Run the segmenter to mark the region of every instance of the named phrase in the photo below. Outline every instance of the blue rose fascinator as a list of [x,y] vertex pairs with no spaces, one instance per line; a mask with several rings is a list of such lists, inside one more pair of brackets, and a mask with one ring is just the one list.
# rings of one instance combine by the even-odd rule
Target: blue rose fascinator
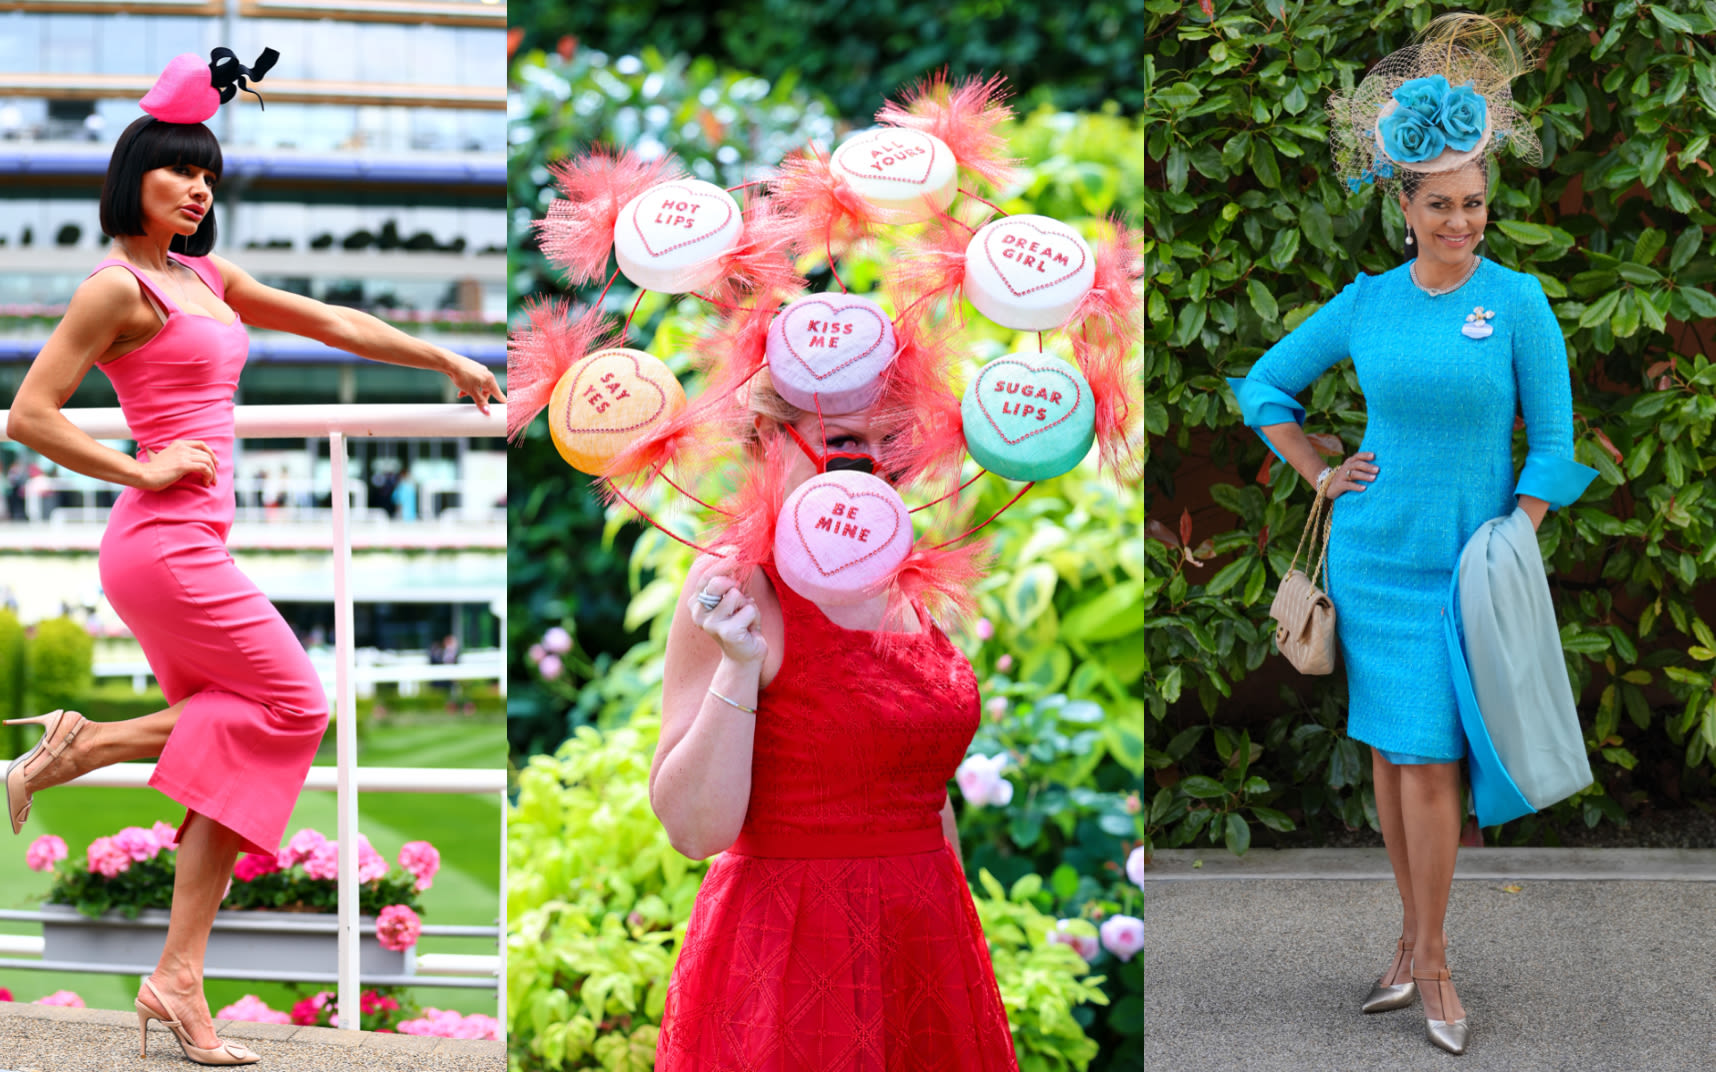
[[1404,171],[1427,174],[1454,170],[1504,146],[1527,163],[1541,163],[1541,145],[1532,129],[1514,107],[1509,84],[1533,65],[1512,33],[1489,17],[1453,13],[1434,20],[1416,42],[1383,58],[1350,94],[1331,96],[1328,106],[1333,154],[1340,177],[1354,193],[1366,185],[1400,179]]

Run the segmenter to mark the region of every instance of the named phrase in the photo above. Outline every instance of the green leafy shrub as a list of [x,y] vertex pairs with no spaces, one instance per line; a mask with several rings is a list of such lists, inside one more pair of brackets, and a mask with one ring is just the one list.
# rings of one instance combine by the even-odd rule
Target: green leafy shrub
[[40,622],[28,645],[26,678],[32,707],[48,710],[59,708],[75,708],[89,691],[92,681],[94,641],[84,627],[66,616]]
[[9,609],[0,608],[0,718],[16,718],[25,714],[24,705],[26,681],[26,633],[16,614]]
[[[1151,719],[1149,762],[1157,788],[1146,819],[1150,845],[1250,844],[1247,813],[1273,832],[1332,823],[1376,825],[1367,755],[1343,734],[1344,683],[1301,678],[1272,711],[1233,702],[1235,684],[1258,670],[1273,651],[1267,609],[1305,518],[1309,489],[1245,427],[1222,377],[1238,375],[1359,272],[1379,273],[1399,264],[1403,224],[1397,205],[1371,187],[1352,197],[1332,174],[1322,102],[1453,4],[1401,0],[1366,7],[1326,2],[1215,5],[1212,19],[1191,5],[1150,0],[1145,26],[1146,146],[1146,407],[1151,505],[1145,678]],[[1552,838],[1565,823],[1619,821],[1638,808],[1711,800],[1716,721],[1708,584],[1716,574],[1716,496],[1710,495],[1716,370],[1702,353],[1706,319],[1716,315],[1716,251],[1706,231],[1716,181],[1705,158],[1716,123],[1715,20],[1706,5],[1591,5],[1539,0],[1511,7],[1540,37],[1541,68],[1514,85],[1515,101],[1542,137],[1544,165],[1532,171],[1505,157],[1494,180],[1485,254],[1540,280],[1564,329],[1572,368],[1576,459],[1601,471],[1578,504],[1550,514],[1539,531],[1597,783],[1579,796],[1501,831],[1511,839]],[[1328,455],[1357,450],[1366,417],[1353,367],[1343,362],[1309,388],[1307,431]]]
[[1084,1071],[1098,1055],[1098,1043],[1087,1036],[1074,1011],[1084,1004],[1105,1005],[1110,1001],[1100,986],[1105,977],[1087,975],[1087,964],[1071,947],[1048,940],[1057,920],[1039,911],[1032,899],[1043,883],[1038,875],[1025,875],[1008,891],[986,869],[977,876],[983,893],[973,899],[993,956],[998,979],[1005,976],[1014,984],[1004,989],[1003,1002],[1013,1033],[1021,1072],[1073,1069]]
[[1134,114],[1142,105],[1138,75],[1139,53],[1135,31],[1146,7],[1144,0],[1104,0],[1068,7],[991,3],[986,0],[856,0],[837,6],[798,0],[772,0],[742,5],[702,5],[673,0],[606,6],[556,3],[551,0],[514,0],[508,12],[511,25],[525,27],[526,47],[549,48],[567,34],[576,47],[638,53],[653,46],[667,52],[710,57],[723,65],[752,70],[773,81],[802,81],[829,89],[842,114],[858,118],[876,111],[882,98],[931,71],[947,66],[954,75],[1005,73],[1028,104],[1047,102],[1062,110],[1094,110],[1112,99]]

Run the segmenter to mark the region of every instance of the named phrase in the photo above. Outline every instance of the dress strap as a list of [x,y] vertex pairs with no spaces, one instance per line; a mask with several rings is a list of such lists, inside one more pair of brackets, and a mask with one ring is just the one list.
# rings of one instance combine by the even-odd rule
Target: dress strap
[[207,257],[192,257],[180,254],[169,254],[170,259],[178,262],[193,271],[219,300],[224,301],[224,281],[220,274]]
[[180,312],[178,305],[144,272],[134,264],[115,258],[109,258],[97,265],[91,272],[91,276],[108,267],[117,265],[126,269],[138,279],[146,289],[164,309],[173,312]]

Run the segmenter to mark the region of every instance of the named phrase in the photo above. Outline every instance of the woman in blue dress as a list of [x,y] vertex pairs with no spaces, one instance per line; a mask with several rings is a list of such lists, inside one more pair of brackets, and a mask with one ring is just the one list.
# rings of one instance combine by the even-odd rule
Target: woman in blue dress
[[[1348,735],[1371,746],[1378,817],[1400,894],[1404,919],[1394,958],[1362,1007],[1367,1013],[1403,1008],[1422,991],[1430,1041],[1451,1053],[1464,1052],[1469,1026],[1447,970],[1444,924],[1464,807],[1458,762],[1466,755],[1441,617],[1460,550],[1482,523],[1522,507],[1538,526],[1548,509],[1575,502],[1596,473],[1573,460],[1570,375],[1563,335],[1538,280],[1480,256],[1488,209],[1488,155],[1503,141],[1529,159],[1541,151],[1511,104],[1507,83],[1521,66],[1493,22],[1474,16],[1444,16],[1420,42],[1382,60],[1353,95],[1330,103],[1339,161],[1354,190],[1372,182],[1392,186],[1406,221],[1406,263],[1378,276],[1362,275],[1259,359],[1244,379],[1230,380],[1243,414],[1278,456],[1333,500],[1327,579],[1349,691]],[[1302,430],[1306,410],[1293,398],[1333,365],[1350,356],[1365,400],[1367,424],[1359,451],[1329,468]],[[1524,417],[1529,454],[1517,479],[1511,452],[1516,409]]]

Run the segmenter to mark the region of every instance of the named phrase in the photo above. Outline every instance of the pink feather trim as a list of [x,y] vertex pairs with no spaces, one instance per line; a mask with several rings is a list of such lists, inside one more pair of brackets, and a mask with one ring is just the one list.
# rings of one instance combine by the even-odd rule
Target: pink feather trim
[[952,215],[940,214],[916,238],[902,238],[890,269],[885,270],[887,287],[896,295],[896,304],[902,310],[899,319],[905,320],[917,315],[921,306],[933,306],[944,298],[956,299],[961,295],[966,269],[966,251],[974,231]]
[[602,276],[607,268],[618,215],[627,202],[655,185],[682,177],[684,172],[671,155],[647,163],[629,150],[614,150],[600,145],[575,158],[550,165],[550,169],[563,196],[550,204],[545,218],[533,223],[542,249],[549,260],[567,272],[570,284],[577,287]]
[[1094,243],[1095,279],[1093,287],[1075,308],[1066,330],[1072,340],[1075,358],[1091,387],[1095,406],[1095,428],[1102,464],[1110,468],[1122,483],[1141,476],[1142,371],[1132,357],[1142,337],[1142,259],[1140,235],[1114,217],[1111,235]]
[[1075,307],[1068,320],[1067,332],[1076,334],[1081,324],[1088,328],[1100,328],[1102,338],[1112,337],[1120,340],[1119,348],[1124,352],[1130,350],[1142,337],[1142,308],[1141,285],[1142,273],[1141,234],[1127,227],[1117,216],[1109,220],[1113,233],[1093,243],[1095,277],[1092,287]]
[[916,320],[906,320],[895,325],[898,348],[874,411],[872,423],[883,435],[878,457],[879,468],[897,485],[908,486],[927,479],[933,488],[945,478],[947,494],[956,489],[967,448],[960,413],[960,400],[950,386],[953,341],[947,333],[935,333]]
[[841,252],[855,242],[871,234],[880,221],[875,211],[847,182],[832,171],[828,160],[814,144],[786,158],[768,187],[771,199],[781,217],[792,221],[793,247],[800,256]]
[[941,549],[930,548],[921,540],[891,577],[883,627],[874,639],[878,645],[885,646],[900,633],[893,632],[912,618],[914,604],[921,604],[934,616],[944,631],[968,620],[976,614],[975,588],[991,564],[990,546],[985,539]]
[[917,84],[907,95],[903,105],[890,101],[875,114],[879,124],[913,129],[931,135],[948,145],[959,165],[998,189],[1015,182],[1017,159],[1005,156],[1007,140],[994,132],[994,127],[1012,117],[1012,109],[1003,102],[1011,94],[1004,77],[997,75],[985,80],[973,77],[951,84],[945,69]]
[[796,294],[804,288],[806,281],[796,271],[791,251],[801,239],[803,221],[781,214],[769,200],[760,198],[752,201],[744,213],[745,222],[739,243],[721,257],[721,278],[711,292],[712,301],[719,306],[734,307],[750,296],[775,292]]
[[569,320],[570,306],[561,298],[527,304],[528,327],[511,332],[508,342],[508,378],[507,437],[517,443],[528,426],[548,404],[555,386],[568,370],[591,353],[617,345],[619,336],[612,323],[604,323],[599,308],[589,308],[575,321]]
[[769,435],[762,442],[762,456],[745,467],[743,479],[735,491],[717,505],[728,515],[710,545],[721,548],[732,558],[736,568],[736,579],[742,584],[747,582],[756,566],[772,561],[776,525],[786,497],[786,476],[793,459],[793,449],[784,435]]

